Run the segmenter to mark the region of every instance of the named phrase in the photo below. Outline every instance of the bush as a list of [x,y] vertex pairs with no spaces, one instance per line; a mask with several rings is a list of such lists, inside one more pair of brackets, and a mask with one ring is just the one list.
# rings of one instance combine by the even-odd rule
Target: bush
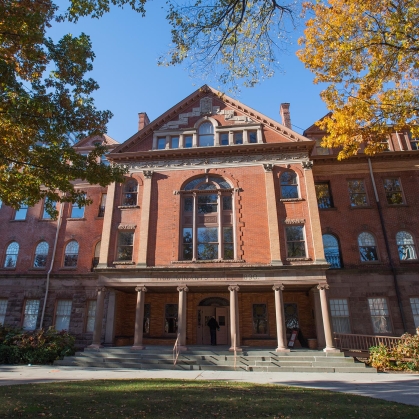
[[388,348],[382,344],[378,346],[370,348],[370,356],[369,363],[374,367],[380,370],[419,371],[419,327],[416,335],[404,334],[398,344],[392,348]]
[[74,344],[75,338],[66,331],[57,331],[52,328],[39,330],[31,332],[0,325],[0,364],[15,364],[19,363],[42,364],[52,364],[56,359],[61,359],[65,356],[74,354],[75,350]]

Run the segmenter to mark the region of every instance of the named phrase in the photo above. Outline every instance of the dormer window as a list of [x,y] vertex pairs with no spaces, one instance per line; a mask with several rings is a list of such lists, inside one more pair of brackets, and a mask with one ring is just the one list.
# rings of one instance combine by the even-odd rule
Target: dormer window
[[214,128],[211,122],[203,122],[199,127],[199,146],[202,147],[214,146]]

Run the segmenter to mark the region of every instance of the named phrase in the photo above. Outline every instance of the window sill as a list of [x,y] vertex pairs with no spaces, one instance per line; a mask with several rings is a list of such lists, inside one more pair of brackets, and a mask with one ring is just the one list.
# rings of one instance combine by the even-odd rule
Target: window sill
[[117,265],[133,265],[136,263],[133,261],[113,261],[112,264]]
[[133,209],[140,208],[140,206],[138,205],[134,205],[130,206],[119,206],[116,208],[121,209]]
[[292,262],[295,261],[312,261],[312,258],[302,257],[304,258],[286,258],[286,261]]
[[41,218],[43,219],[38,219],[39,222],[47,222],[58,221],[50,218],[46,219],[48,218]]
[[86,221],[86,218],[82,217],[83,218],[73,218],[69,217],[71,218],[67,218],[67,221]]
[[24,222],[28,221],[25,219],[21,219],[23,220],[9,220],[9,222]]
[[400,264],[406,264],[419,263],[419,259],[412,259],[408,260],[399,260]]
[[67,271],[66,270],[70,271],[77,270],[77,266],[73,267],[60,267],[58,270],[62,271],[61,270]]
[[282,198],[278,200],[281,202],[297,202],[304,201],[304,199],[302,198]]
[[15,271],[16,269],[16,267],[11,268],[3,267],[1,268],[0,269],[2,271]]
[[97,216],[96,218],[95,216],[95,220],[103,220],[104,218],[104,216],[100,216],[102,217]]
[[197,264],[216,263],[245,263],[245,260],[237,260],[225,259],[227,260],[221,259],[215,259],[213,260],[187,260],[181,261],[183,260],[177,261],[172,261],[171,264]]
[[46,269],[46,267],[32,267],[27,269],[29,270],[27,271],[45,271]]
[[389,208],[395,207],[393,208],[404,207],[408,207],[410,206],[405,203],[399,204],[388,204],[388,202],[385,206]]
[[352,210],[365,209],[371,209],[374,207],[370,205],[365,205],[367,206],[351,206],[348,208]]
[[378,264],[382,264],[384,263],[378,260],[376,261],[360,261],[361,265],[364,265],[362,266],[370,264],[376,265]]

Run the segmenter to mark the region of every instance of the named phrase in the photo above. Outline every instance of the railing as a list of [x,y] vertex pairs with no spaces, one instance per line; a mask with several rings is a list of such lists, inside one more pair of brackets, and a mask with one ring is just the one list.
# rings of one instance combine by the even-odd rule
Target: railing
[[175,366],[177,362],[180,350],[179,346],[179,342],[180,334],[178,334],[173,349],[173,365]]
[[325,257],[327,262],[331,265],[330,268],[341,268],[341,262],[339,253],[334,253],[332,254],[327,252],[326,248],[325,250]]
[[369,351],[369,348],[382,344],[389,348],[391,348],[397,345],[401,338],[399,337],[370,335],[352,334],[334,333],[334,338],[336,347],[342,350],[346,350],[348,351],[352,350],[357,351]]

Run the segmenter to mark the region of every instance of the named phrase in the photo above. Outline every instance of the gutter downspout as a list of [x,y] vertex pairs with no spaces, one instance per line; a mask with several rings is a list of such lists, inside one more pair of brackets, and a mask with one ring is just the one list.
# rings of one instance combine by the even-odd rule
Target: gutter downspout
[[389,261],[390,268],[392,273],[394,285],[395,290],[402,322],[404,331],[407,331],[405,318],[401,299],[399,286],[396,271],[393,264],[390,249],[387,233],[385,228],[385,224],[381,206],[378,195],[377,191],[370,157],[368,161],[370,175],[373,186],[376,201],[380,220],[384,238],[387,253]]
[[42,329],[43,325],[47,299],[49,291],[50,277],[55,259],[56,250],[57,246],[59,232],[61,224],[63,212],[64,204],[65,203],[61,202],[58,219],[57,224],[56,233],[53,250],[51,263],[47,275],[46,283],[46,287],[43,305],[41,317],[40,324],[39,328]]

